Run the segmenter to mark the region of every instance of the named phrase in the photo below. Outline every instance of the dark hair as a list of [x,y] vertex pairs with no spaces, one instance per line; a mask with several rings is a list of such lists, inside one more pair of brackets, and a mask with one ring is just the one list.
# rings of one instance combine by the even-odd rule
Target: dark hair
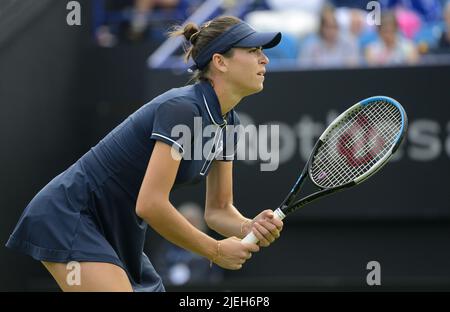
[[[169,32],[169,36],[172,37],[183,35],[188,44],[184,44],[185,54],[185,61],[187,62],[190,58],[194,59],[208,44],[232,26],[241,22],[241,19],[231,16],[222,16],[214,19],[203,24],[199,28],[194,22],[187,23],[184,27],[180,26],[176,26],[173,31]],[[206,75],[209,69],[209,64],[202,70],[195,70],[195,71],[191,80],[197,81],[200,80],[207,80]],[[232,50],[225,52],[224,56],[228,57],[232,56]]]
[[325,24],[330,20],[326,20],[331,17],[333,20],[333,22],[337,24],[337,20],[335,15],[336,11],[336,9],[334,5],[328,2],[326,2],[323,6],[320,12],[320,16],[319,31],[320,36],[323,37],[324,29]]

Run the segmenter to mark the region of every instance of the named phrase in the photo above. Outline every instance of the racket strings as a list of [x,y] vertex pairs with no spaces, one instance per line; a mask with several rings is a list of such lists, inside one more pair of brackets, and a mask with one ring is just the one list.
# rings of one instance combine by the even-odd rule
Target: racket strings
[[[342,173],[348,178],[351,178],[352,176],[349,171],[348,172],[347,170]],[[345,128],[343,129],[342,128],[340,132],[337,137],[339,137],[339,134],[342,136],[342,130],[346,131],[345,130]],[[361,134],[362,132],[361,132],[357,134],[360,134],[356,136],[356,139],[362,136]],[[371,145],[370,143],[372,142],[367,142],[365,146],[369,146]],[[359,169],[358,172],[360,175],[362,172],[360,168],[356,168]],[[374,164],[378,159],[374,158],[373,161]],[[365,126],[367,127],[363,127],[367,132],[367,129],[370,127]],[[331,179],[336,183],[338,183],[339,182],[335,180],[337,179]],[[342,170],[342,166],[343,164],[341,162],[340,170]],[[378,116],[380,115],[375,113],[374,115],[380,117]],[[355,115],[352,115],[353,119],[355,118]],[[382,129],[381,129],[382,132],[384,130]],[[332,141],[328,141],[326,142],[330,142]],[[373,141],[377,139],[372,140]],[[380,128],[379,131],[380,132]],[[354,139],[353,141],[355,141]],[[355,165],[354,167],[356,167]]]
[[[380,139],[385,140],[379,136],[378,133],[375,133],[370,140],[366,142],[362,147],[357,150],[355,154],[355,158],[358,158],[364,155],[368,155],[369,152],[375,147],[377,147],[377,142],[380,142]],[[387,122],[380,128],[378,128],[378,132],[386,134],[384,137],[395,138],[395,136],[398,132],[399,128],[397,131],[390,131],[393,129]],[[372,127],[366,126],[356,135],[357,139],[353,140],[352,145],[356,142],[360,142],[360,141],[364,136],[366,134],[373,131]],[[388,147],[388,149],[391,145],[385,143],[387,142],[381,142],[384,148]],[[371,158],[370,162],[376,163],[377,158]],[[381,114],[375,117],[381,118]],[[400,120],[399,122],[401,122],[401,118]],[[377,152],[381,152],[380,150]]]
[[372,168],[391,148],[396,142],[401,129],[402,119],[402,115],[397,107],[385,101],[377,101],[366,106],[358,108],[351,112],[332,128],[324,139],[322,146],[316,151],[311,168],[311,177],[319,186],[328,188],[338,186],[352,181]]
[[[351,143],[353,143],[357,142],[357,140],[362,138],[364,133],[366,133],[372,128],[367,126],[362,128],[363,131],[360,131],[356,136],[352,136],[356,138],[357,139],[353,139]],[[365,147],[366,151],[362,150],[360,154],[368,151],[366,150],[370,148],[374,145],[372,143],[378,139],[377,137],[374,137],[371,141],[367,142],[362,146]],[[357,174],[361,174],[365,172],[364,169],[359,166],[354,165],[355,169],[357,169]],[[346,177],[351,178],[353,177],[350,172],[346,170],[343,173]],[[386,126],[383,128],[377,130],[381,133],[387,129],[390,129]],[[376,163],[377,159],[379,158],[373,157],[371,163]],[[339,169],[340,170],[341,170],[346,168],[343,168],[345,163],[341,163]],[[340,131],[340,133],[336,136],[338,137],[342,137],[342,133],[345,128]],[[380,114],[376,114],[378,113],[376,111],[374,114],[375,117],[380,118]],[[353,157],[357,158],[353,154],[352,158]],[[346,156],[350,156],[348,155],[343,155]],[[354,120],[355,116],[353,116]],[[332,141],[327,141],[330,142]],[[357,154],[359,153],[354,153]]]
[[[337,164],[332,162],[326,163],[321,162],[325,167],[325,171],[320,171],[322,172],[338,171],[340,175],[329,175],[329,179],[332,183],[327,186],[335,186],[340,185],[353,180],[357,176],[362,174],[366,171],[363,167],[354,165],[352,166],[354,170],[352,171],[348,170],[348,166],[343,162]],[[369,167],[379,159],[374,157],[368,164],[367,162],[367,156],[362,160],[366,163],[366,167],[369,166]],[[327,152],[328,156],[330,154]],[[350,156],[353,157],[355,156]]]
[[[360,132],[355,136],[352,137],[356,139],[352,139],[349,144],[348,142],[346,145],[351,146],[358,140],[362,138],[363,134],[367,132],[368,128],[367,126],[362,128]],[[324,158],[318,158],[318,160],[324,164],[326,168],[326,169],[330,169],[331,163],[327,164],[322,161],[326,159]],[[349,128],[343,127],[340,132],[337,136],[340,136]],[[346,174],[345,170],[342,174],[349,178],[351,178],[351,174]],[[325,151],[329,154],[330,149],[325,149],[324,147],[323,151]],[[343,164],[344,163],[342,163],[339,169],[342,170]],[[356,114],[353,114],[352,117],[355,118]],[[325,144],[329,144],[330,141],[326,141],[327,143]],[[359,150],[355,153],[358,154]],[[340,182],[336,181],[334,182],[338,183]],[[332,156],[331,155],[327,155],[330,156]]]
[[[367,123],[359,129],[357,129],[362,131],[358,131],[357,135],[350,137],[350,141],[348,144],[351,146],[358,142],[359,143],[363,137],[367,135],[368,133],[373,131],[372,126],[369,124],[371,123]],[[372,139],[365,145],[367,149],[371,149],[374,142],[378,140],[376,135],[372,135]],[[355,156],[358,157],[364,155],[366,151],[362,148],[357,151]],[[381,116],[379,112],[375,112],[374,114],[374,118],[377,119],[377,118],[381,118]]]
[[[361,155],[365,155],[375,147],[373,146],[377,147],[376,144],[381,139],[387,142],[382,142],[383,147],[387,152],[392,145],[395,141],[397,135],[401,128],[401,115],[394,106],[391,107],[395,109],[388,112],[392,114],[386,116],[395,121],[395,112],[398,112],[398,116],[397,123],[398,127],[392,127],[392,123],[386,122],[385,116],[384,116],[378,111],[375,116],[375,120],[384,122],[381,127],[378,127],[377,133],[375,133],[367,144],[363,145],[358,154]],[[365,131],[373,131],[373,129],[367,130],[366,129],[371,127],[366,127]],[[382,149],[381,151],[378,151],[379,154],[384,154]],[[372,161],[376,159],[373,157]]]
[[[370,158],[368,159],[368,163],[364,166],[356,167],[357,172],[358,176],[362,175],[363,174],[375,164],[376,164],[378,160],[384,156],[386,152],[388,152],[390,148],[393,144],[383,144],[383,148],[386,150],[379,150],[377,156],[370,154]],[[368,153],[372,147],[368,147],[374,144],[371,144],[378,139],[376,137],[366,144],[362,150],[363,151],[362,155],[369,155]],[[398,135],[396,131],[394,134],[393,132],[392,138],[394,138]],[[385,129],[381,129],[388,131],[389,128]],[[388,134],[389,136],[389,131]]]
[[[363,148],[359,151],[357,152],[361,155],[365,155],[367,151],[371,150],[373,146],[379,139],[378,133],[375,133],[375,135],[372,135],[372,139],[365,145],[363,145]],[[397,134],[399,130],[400,129],[394,129],[390,124],[386,123],[385,122],[379,132],[386,135],[390,139],[392,134]],[[357,140],[358,140],[368,131],[373,131],[373,130],[368,123],[360,134]],[[374,117],[376,121],[381,120],[385,118],[380,111],[376,112]],[[400,126],[401,120],[401,115],[399,114],[400,119],[398,121]],[[393,116],[388,116],[391,117]]]
[[[357,130],[363,130],[358,132],[358,134],[351,137],[350,138],[350,142],[347,143],[347,145],[351,146],[356,142],[360,140],[365,135],[366,135],[369,130],[369,128],[372,129],[372,125],[369,123],[365,123],[363,126],[359,125],[359,129]],[[355,120],[358,116],[357,113],[353,113],[350,121],[346,122],[348,123],[346,124],[351,126],[343,127],[338,131],[341,131],[335,135],[339,137],[341,136],[341,135],[354,125]],[[378,120],[384,118],[378,110],[373,113],[373,117]],[[398,116],[401,117],[401,115]]]

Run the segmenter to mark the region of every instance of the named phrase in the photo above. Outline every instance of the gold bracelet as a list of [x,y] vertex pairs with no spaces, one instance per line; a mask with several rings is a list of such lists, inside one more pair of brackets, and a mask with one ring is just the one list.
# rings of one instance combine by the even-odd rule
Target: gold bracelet
[[210,267],[212,267],[212,264],[216,262],[218,259],[220,255],[220,241],[217,240],[217,247],[216,254],[210,262]]
[[250,222],[252,221],[248,219],[244,220],[241,224],[240,232],[242,236],[243,235],[245,234],[244,232],[244,228],[245,224],[249,223]]

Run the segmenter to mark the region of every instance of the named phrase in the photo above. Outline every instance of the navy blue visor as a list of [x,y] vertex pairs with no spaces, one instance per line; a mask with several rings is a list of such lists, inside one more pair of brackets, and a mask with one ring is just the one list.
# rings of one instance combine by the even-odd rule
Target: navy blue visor
[[280,32],[258,32],[245,22],[241,22],[233,26],[216,38],[203,49],[194,59],[194,65],[189,68],[191,70],[204,69],[210,61],[215,53],[219,53],[222,54],[234,47],[248,48],[261,47],[264,49],[275,47],[281,40],[282,36]]

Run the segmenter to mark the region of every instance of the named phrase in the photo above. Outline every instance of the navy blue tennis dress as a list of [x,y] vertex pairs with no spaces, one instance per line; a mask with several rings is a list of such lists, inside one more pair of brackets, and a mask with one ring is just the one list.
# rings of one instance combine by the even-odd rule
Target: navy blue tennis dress
[[[208,173],[213,160],[230,160],[234,158],[235,144],[229,144],[230,140],[236,142],[237,134],[225,125],[237,125],[239,121],[236,113],[232,110],[223,119],[217,96],[208,82],[200,82],[196,84],[170,90],[147,103],[120,124],[69,168],[57,176],[36,195],[26,208],[8,241],[6,246],[29,255],[37,260],[66,263],[72,261],[107,262],[120,266],[125,270],[135,291],[165,291],[160,277],[143,251],[147,224],[135,214],[137,196],[153,149],[156,141],[163,141],[178,149],[183,156],[175,181],[175,186],[200,182]],[[190,135],[182,134],[172,131],[176,125],[183,125],[192,131]],[[202,148],[208,144],[207,150],[194,160],[195,144],[200,144]],[[209,127],[210,137],[204,137],[201,130]]]

